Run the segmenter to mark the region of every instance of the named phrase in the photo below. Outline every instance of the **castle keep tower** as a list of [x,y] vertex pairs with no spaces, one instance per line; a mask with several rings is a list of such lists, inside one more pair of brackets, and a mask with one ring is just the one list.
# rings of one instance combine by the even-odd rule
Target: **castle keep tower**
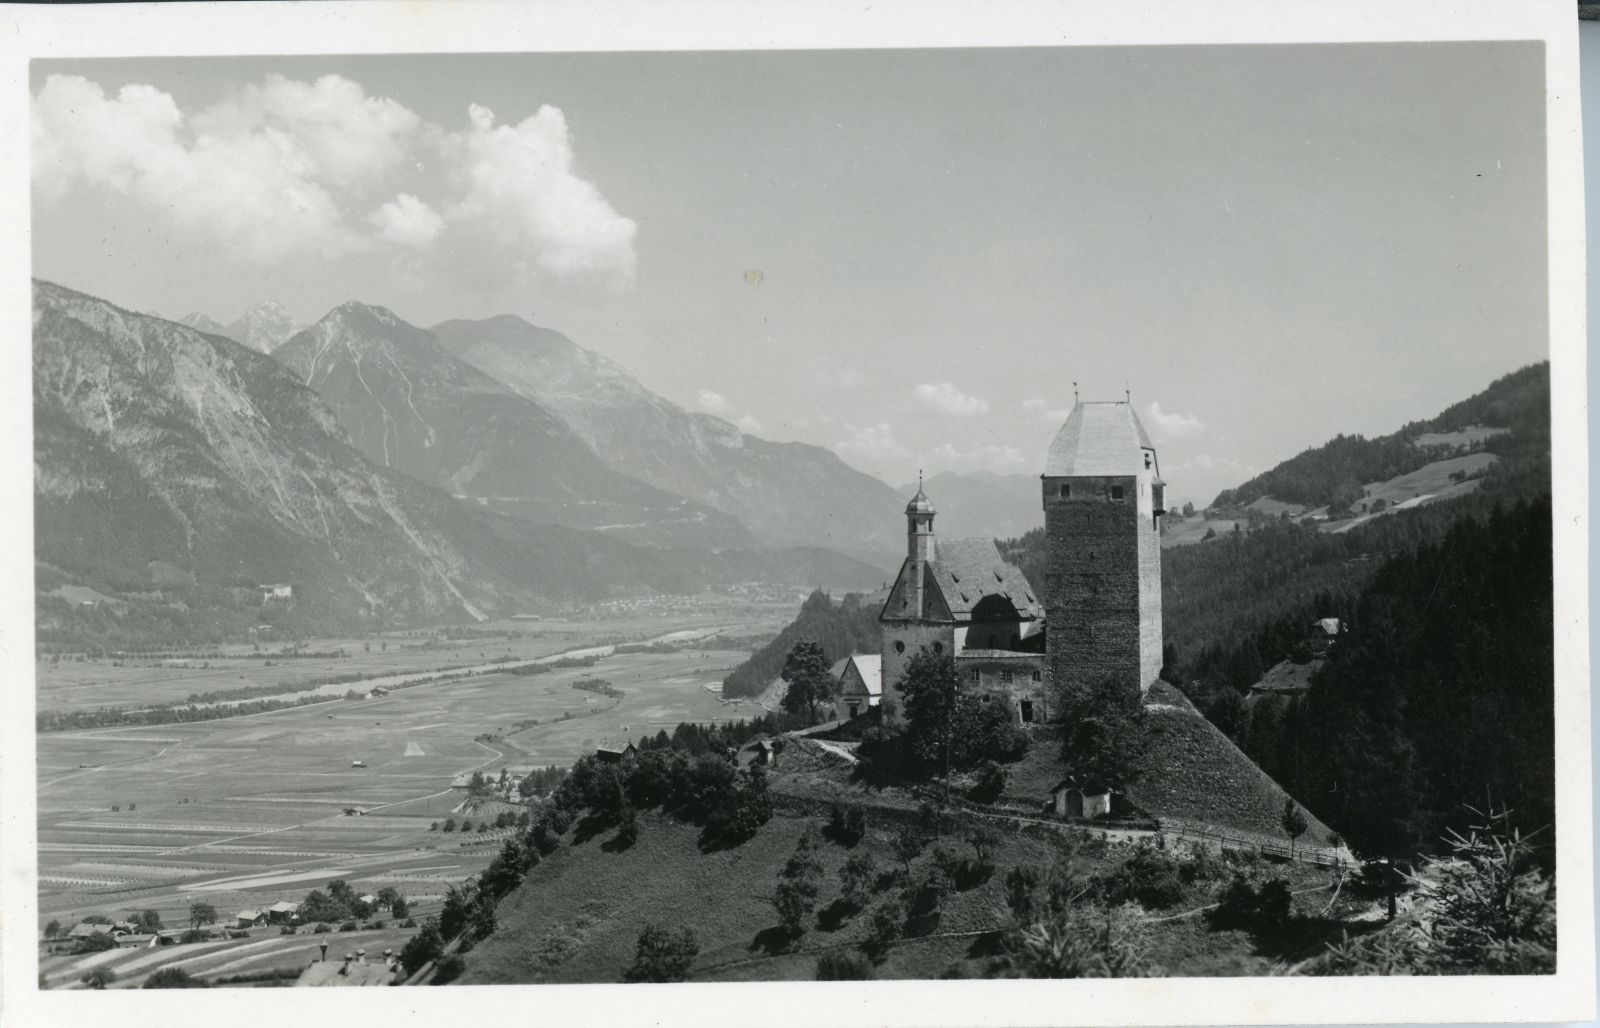
[[1052,681],[1062,688],[1082,690],[1115,673],[1143,692],[1158,678],[1162,664],[1162,633],[1159,529],[1164,507],[1164,485],[1159,476],[1155,450],[1129,402],[1077,402],[1049,450],[1042,481],[1047,553],[1045,592],[1047,663]]

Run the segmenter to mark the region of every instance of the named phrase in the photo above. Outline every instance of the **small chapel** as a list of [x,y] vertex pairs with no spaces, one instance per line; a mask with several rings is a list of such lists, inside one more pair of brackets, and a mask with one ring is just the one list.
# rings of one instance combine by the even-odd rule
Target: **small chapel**
[[1048,720],[1054,688],[1084,689],[1112,674],[1144,694],[1159,676],[1162,660],[1160,520],[1164,513],[1164,486],[1153,446],[1129,400],[1109,402],[1077,402],[1047,452],[1041,482],[1047,553],[1045,581],[1031,584],[1018,567],[1004,561],[992,538],[938,539],[934,532],[935,507],[921,486],[906,508],[908,552],[879,617],[882,625],[881,674],[884,692],[900,707],[898,688],[909,660],[921,650],[952,655],[963,690],[1006,698],[1022,724]]

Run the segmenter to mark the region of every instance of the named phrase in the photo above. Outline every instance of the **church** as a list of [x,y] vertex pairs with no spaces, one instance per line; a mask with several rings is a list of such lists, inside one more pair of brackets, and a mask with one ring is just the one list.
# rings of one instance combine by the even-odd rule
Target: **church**
[[936,508],[921,487],[907,506],[907,555],[879,617],[883,628],[881,671],[884,692],[903,710],[897,691],[907,663],[921,650],[953,656],[962,689],[1006,698],[1022,724],[1048,720],[1056,686],[1077,691],[1115,674],[1142,693],[1158,678],[1162,663],[1160,520],[1166,510],[1155,449],[1129,401],[1076,403],[1048,451],[1041,480],[1047,554],[1045,581],[1031,584],[1017,566],[1004,562],[992,538],[938,540],[934,530]]

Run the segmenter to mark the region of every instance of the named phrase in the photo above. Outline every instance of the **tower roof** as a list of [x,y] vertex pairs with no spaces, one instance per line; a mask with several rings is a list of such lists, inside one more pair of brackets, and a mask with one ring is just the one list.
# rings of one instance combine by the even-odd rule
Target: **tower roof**
[[921,476],[919,472],[918,490],[906,507],[906,514],[915,514],[920,513],[933,514],[937,513],[923,489]]
[[1044,474],[1051,477],[1134,475],[1144,468],[1142,450],[1154,448],[1130,402],[1077,402],[1048,451]]

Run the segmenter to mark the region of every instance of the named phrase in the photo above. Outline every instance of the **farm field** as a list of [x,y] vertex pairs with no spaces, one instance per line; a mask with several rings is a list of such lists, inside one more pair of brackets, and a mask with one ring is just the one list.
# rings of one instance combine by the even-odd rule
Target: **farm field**
[[92,969],[103,968],[115,976],[108,988],[138,988],[148,976],[163,968],[180,968],[192,974],[210,979],[283,968],[302,969],[308,962],[321,958],[319,943],[328,943],[328,960],[342,959],[345,953],[365,948],[368,962],[380,962],[385,948],[398,952],[417,929],[392,928],[312,934],[281,935],[276,928],[254,928],[247,939],[170,946],[157,949],[120,949],[91,954],[48,956],[41,958],[40,971],[50,989],[82,989],[81,976]]
[[[192,694],[267,685],[281,686],[282,695],[295,692],[297,687],[336,676],[359,675],[366,677],[431,673],[448,666],[469,666],[497,659],[528,660],[607,643],[692,637],[718,631],[739,634],[779,628],[792,616],[793,604],[720,605],[664,623],[662,618],[637,614],[604,619],[521,621],[502,620],[472,627],[485,637],[466,639],[423,638],[420,633],[395,633],[364,638],[334,637],[302,640],[300,648],[307,653],[346,653],[346,657],[284,657],[284,644],[232,644],[186,655],[181,654],[149,659],[69,656],[58,660],[41,653],[36,662],[37,705],[40,710],[63,710],[180,702]],[[334,694],[368,685],[364,682],[330,687]]]
[[[524,677],[500,672],[407,688],[373,700],[337,699],[261,714],[192,723],[41,733],[37,739],[40,922],[153,909],[169,924],[182,924],[192,900],[209,901],[220,914],[299,899],[337,877],[364,893],[393,884],[421,915],[435,908],[448,886],[478,872],[499,846],[499,831],[466,837],[429,830],[432,824],[460,811],[464,795],[449,790],[455,775],[513,764],[567,765],[602,741],[635,739],[686,720],[707,721],[755,717],[764,711],[754,700],[724,702],[712,686],[749,654],[743,650],[687,649],[607,655],[590,666]],[[577,679],[599,677],[624,693],[619,699],[571,687]],[[671,628],[678,643],[699,638],[732,622]],[[434,661],[452,660],[435,650]]]

